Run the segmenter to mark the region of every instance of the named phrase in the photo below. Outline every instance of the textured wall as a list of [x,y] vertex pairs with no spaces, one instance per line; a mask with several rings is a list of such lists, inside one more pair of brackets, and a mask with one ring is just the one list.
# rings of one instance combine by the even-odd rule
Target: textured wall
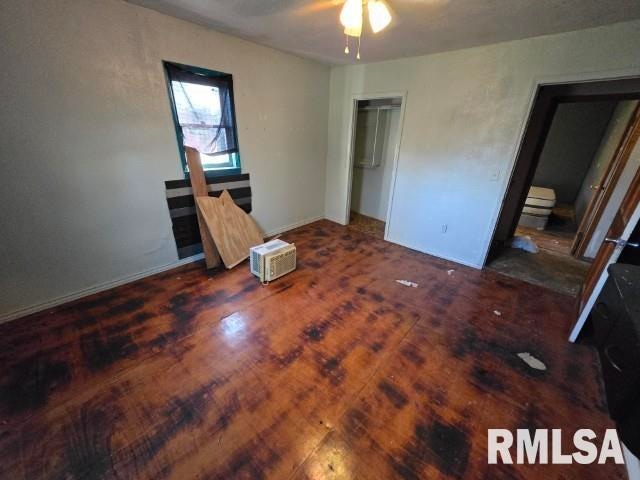
[[328,67],[116,0],[6,0],[0,3],[0,87],[4,101],[0,114],[0,175],[4,183],[0,195],[0,315],[122,280],[177,262],[163,182],[182,176],[161,60],[169,60],[233,74],[242,169],[251,174],[255,218],[266,232],[323,215],[329,76]]
[[554,189],[558,202],[572,204],[574,203],[612,113],[617,102],[586,102],[584,103],[571,103],[559,105],[555,115],[538,164],[532,185]]
[[640,22],[627,22],[606,27],[516,41],[426,56],[332,69],[325,209],[327,217],[344,222],[348,179],[348,163],[347,159],[351,102],[354,95],[407,91],[407,101],[389,229],[390,240],[421,251],[475,266],[483,264],[512,170],[535,88],[538,83],[613,77],[640,73]]

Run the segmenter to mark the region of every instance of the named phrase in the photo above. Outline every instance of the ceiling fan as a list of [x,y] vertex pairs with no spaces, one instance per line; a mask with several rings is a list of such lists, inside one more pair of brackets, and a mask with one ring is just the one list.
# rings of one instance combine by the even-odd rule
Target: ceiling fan
[[374,34],[380,32],[388,26],[392,19],[390,10],[385,0],[346,0],[340,14],[340,22],[344,27],[344,31],[346,38],[345,54],[349,54],[349,37],[354,37],[358,39],[358,46],[356,58],[360,60],[360,45],[363,27],[364,5],[366,5],[370,22],[371,28]]

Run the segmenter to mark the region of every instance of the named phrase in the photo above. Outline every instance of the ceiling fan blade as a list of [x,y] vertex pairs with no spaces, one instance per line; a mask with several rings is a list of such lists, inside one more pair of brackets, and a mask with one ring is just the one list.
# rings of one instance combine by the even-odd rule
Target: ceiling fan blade
[[337,9],[341,8],[344,3],[344,0],[318,0],[310,3],[295,10],[295,14],[300,15],[308,15],[333,9]]

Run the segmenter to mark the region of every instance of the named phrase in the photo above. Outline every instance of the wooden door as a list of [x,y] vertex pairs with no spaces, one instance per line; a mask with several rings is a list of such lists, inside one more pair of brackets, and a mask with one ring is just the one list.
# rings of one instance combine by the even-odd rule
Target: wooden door
[[636,173],[607,233],[605,240],[601,245],[590,269],[587,274],[580,299],[578,319],[570,336],[570,342],[576,340],[597,297],[608,275],[607,268],[611,263],[615,263],[638,222],[640,215],[640,168]]
[[591,186],[593,194],[581,221],[571,251],[575,257],[582,257],[596,229],[609,200],[634,148],[640,137],[640,104],[635,109],[616,150],[598,182]]

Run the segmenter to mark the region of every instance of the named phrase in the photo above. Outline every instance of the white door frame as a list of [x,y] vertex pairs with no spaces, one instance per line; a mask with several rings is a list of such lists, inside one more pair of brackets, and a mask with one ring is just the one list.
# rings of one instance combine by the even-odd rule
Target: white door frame
[[[616,263],[624,247],[616,246],[613,251],[590,296],[572,330],[569,339],[570,342],[575,342],[587,319],[609,275],[607,269],[609,265]],[[621,236],[621,239],[628,240],[631,234],[635,228],[640,218],[640,202],[636,207],[633,214],[629,220]]]
[[529,125],[529,120],[537,98],[538,89],[542,87],[570,83],[579,83],[595,81],[618,80],[630,78],[640,75],[640,70],[636,68],[627,68],[599,71],[588,71],[572,73],[535,76],[530,82],[529,93],[529,100],[523,118],[521,119],[517,142],[510,155],[510,164],[504,168],[506,172],[498,201],[495,206],[491,220],[492,224],[491,233],[488,237],[484,246],[484,251],[481,263],[475,268],[485,268],[494,236],[496,232],[504,204],[508,193],[527,129]]
[[400,92],[389,92],[352,95],[350,101],[352,111],[349,128],[348,156],[346,177],[347,179],[346,197],[343,222],[346,226],[349,222],[353,175],[353,166],[357,116],[358,111],[357,106],[358,101],[392,98],[401,98],[402,102],[400,112],[400,117],[396,135],[397,135],[392,168],[392,174],[387,205],[387,211],[385,221],[385,228],[384,239],[387,240],[390,226],[391,213],[396,181],[399,155],[404,123],[407,95],[406,91]]

